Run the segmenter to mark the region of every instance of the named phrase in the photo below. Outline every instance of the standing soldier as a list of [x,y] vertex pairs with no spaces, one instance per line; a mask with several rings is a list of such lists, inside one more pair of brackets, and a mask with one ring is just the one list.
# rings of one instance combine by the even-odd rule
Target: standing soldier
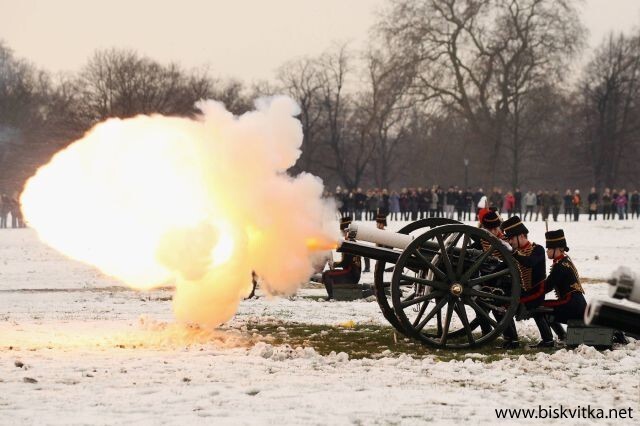
[[[333,299],[333,292],[334,284],[356,284],[359,282],[361,274],[361,257],[343,253],[341,261],[334,263],[332,269],[325,271],[322,275],[322,282],[325,286],[327,293],[327,300]],[[353,219],[349,216],[341,218],[340,229],[344,234],[345,238],[347,237],[349,225],[350,225]]]
[[[520,272],[523,292],[520,301],[529,310],[537,308],[545,301],[544,281],[546,276],[545,253],[543,247],[528,241],[528,230],[518,216],[513,216],[502,223],[501,227],[507,240],[513,249],[513,256],[517,262]],[[534,347],[554,347],[553,335],[545,316],[541,313],[533,315],[542,340]],[[505,340],[503,348],[518,348],[519,344],[515,323],[512,322],[505,332],[504,336]]]
[[594,220],[597,220],[598,198],[599,198],[595,187],[592,187],[588,196],[588,204],[589,212],[588,221],[589,219],[590,221],[593,214]]
[[573,263],[566,253],[569,249],[567,245],[563,230],[545,232],[547,257],[553,261],[549,275],[545,281],[545,293],[555,290],[556,300],[546,300],[543,305],[554,310],[549,318],[551,326],[560,340],[565,340],[566,334],[561,324],[573,319],[583,319],[586,306],[583,289],[580,282],[579,275]]

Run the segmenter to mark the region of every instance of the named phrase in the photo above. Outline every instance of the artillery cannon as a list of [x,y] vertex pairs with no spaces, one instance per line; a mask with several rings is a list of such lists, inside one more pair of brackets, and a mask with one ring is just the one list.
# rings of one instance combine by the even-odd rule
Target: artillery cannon
[[374,276],[375,294],[383,315],[401,333],[432,347],[462,349],[483,345],[497,338],[509,324],[518,310],[521,285],[519,269],[508,248],[503,242],[482,229],[441,218],[429,218],[409,224],[397,232],[376,230],[354,223],[349,229],[348,238],[341,242],[338,251],[377,260]]

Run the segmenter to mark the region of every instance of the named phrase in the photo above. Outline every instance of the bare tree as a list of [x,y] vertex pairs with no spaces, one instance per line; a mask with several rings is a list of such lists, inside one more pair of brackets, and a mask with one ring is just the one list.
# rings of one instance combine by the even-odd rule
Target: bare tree
[[393,7],[379,25],[380,31],[384,34],[391,49],[403,53],[409,67],[416,68],[414,92],[424,100],[437,100],[465,118],[477,136],[474,142],[487,146],[488,158],[483,160],[492,184],[495,180],[501,153],[506,140],[520,137],[518,133],[506,135],[505,130],[513,112],[514,100],[526,95],[531,88],[550,78],[560,76],[559,72],[578,49],[583,31],[576,11],[569,0],[396,0]]
[[195,112],[194,107],[195,102],[201,99],[210,97],[213,93],[213,83],[205,73],[201,72],[188,75],[175,64],[162,65],[150,59],[140,56],[132,51],[111,49],[104,51],[97,51],[80,73],[78,85],[82,92],[83,109],[88,121],[93,122],[110,117],[128,117],[138,114],[160,113],[170,115],[187,115]]
[[587,154],[590,161],[593,174],[593,184],[600,188],[607,186],[611,187],[619,183],[620,170],[623,159],[633,153],[637,156],[640,137],[640,34],[634,37],[610,35],[598,49],[594,57],[588,65],[581,86],[581,103],[584,125],[584,135],[588,149]]
[[284,91],[290,96],[297,101],[300,108],[300,119],[303,130],[303,141],[301,149],[302,153],[297,163],[292,170],[294,174],[304,171],[311,171],[315,168],[316,154],[322,142],[319,137],[322,112],[321,83],[320,65],[317,59],[303,58],[298,60],[289,62],[282,66],[278,73],[278,79]]
[[367,81],[368,87],[363,93],[359,108],[368,113],[367,136],[372,140],[368,143],[375,147],[372,160],[375,185],[387,188],[402,170],[398,161],[402,150],[408,148],[401,146],[408,141],[408,123],[413,102],[406,94],[413,75],[405,68],[400,60],[391,53],[378,49],[371,49],[367,55]]
[[354,100],[346,92],[347,77],[350,72],[348,57],[348,52],[346,46],[341,46],[337,50],[323,54],[319,61],[320,71],[319,76],[323,127],[324,131],[323,136],[329,150],[333,153],[333,157],[321,156],[325,168],[335,173],[347,188],[357,188],[364,177],[375,147],[368,136],[369,126],[369,118],[360,110],[354,107]]

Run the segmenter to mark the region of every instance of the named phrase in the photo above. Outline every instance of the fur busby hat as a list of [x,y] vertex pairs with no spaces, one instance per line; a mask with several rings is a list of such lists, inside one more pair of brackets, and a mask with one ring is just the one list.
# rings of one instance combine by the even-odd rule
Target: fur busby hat
[[559,229],[560,230],[549,231],[545,233],[546,244],[546,248],[561,248],[565,250],[565,251],[569,251],[563,230]]
[[376,217],[376,221],[378,224],[382,224],[383,226],[387,226],[387,224],[386,215],[382,214],[383,213],[378,213]]
[[480,221],[483,228],[488,229],[493,229],[499,227],[502,221],[496,212],[491,210],[487,210],[480,218]]
[[340,230],[347,230],[352,222],[352,217],[350,216],[344,216],[346,217],[342,217],[340,223]]
[[505,234],[506,238],[510,238],[518,235],[525,234],[525,236],[529,232],[525,225],[522,222],[519,216],[515,215],[509,218],[501,224],[501,228]]

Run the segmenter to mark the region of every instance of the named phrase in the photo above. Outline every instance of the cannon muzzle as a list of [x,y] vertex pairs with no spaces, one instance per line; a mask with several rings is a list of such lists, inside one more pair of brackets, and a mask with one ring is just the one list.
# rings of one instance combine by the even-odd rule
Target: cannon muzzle
[[606,300],[596,299],[590,301],[585,312],[584,320],[587,325],[598,325],[612,328],[636,335],[640,335],[640,308],[629,304],[625,304],[612,300]]

